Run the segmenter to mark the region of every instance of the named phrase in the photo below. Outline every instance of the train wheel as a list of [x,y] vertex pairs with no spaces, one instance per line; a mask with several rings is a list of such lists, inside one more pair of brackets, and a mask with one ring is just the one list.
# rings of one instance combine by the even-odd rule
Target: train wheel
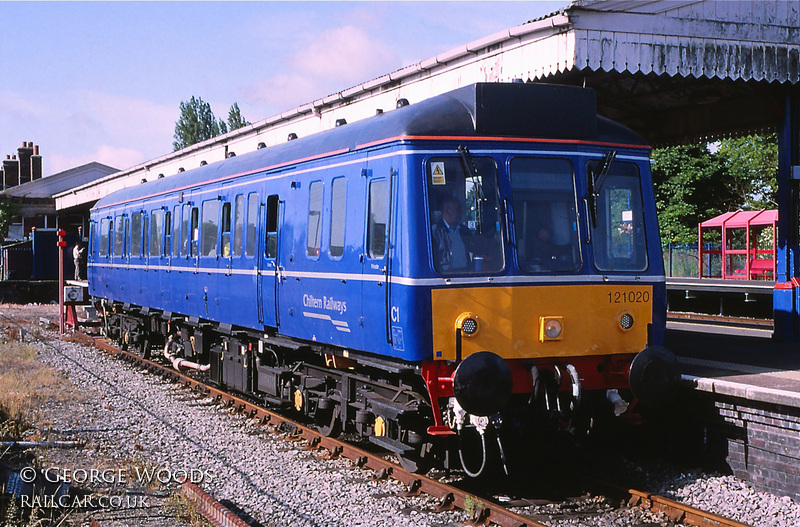
[[150,352],[150,343],[149,339],[145,338],[137,343],[131,343],[129,346],[130,351],[142,358],[149,360],[151,355]]
[[334,403],[329,409],[322,411],[318,410],[318,414],[315,416],[317,423],[316,427],[321,434],[326,437],[336,437],[342,432],[342,425],[340,417],[339,406]]
[[432,468],[434,460],[432,443],[423,443],[415,448],[414,452],[409,455],[397,455],[401,466],[405,470],[412,473],[425,474]]

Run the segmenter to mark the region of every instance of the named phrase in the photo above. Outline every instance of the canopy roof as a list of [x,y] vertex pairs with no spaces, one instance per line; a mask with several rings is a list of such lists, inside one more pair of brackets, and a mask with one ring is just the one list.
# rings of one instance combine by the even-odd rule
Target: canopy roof
[[726,228],[745,228],[749,226],[765,226],[777,224],[778,218],[778,210],[768,210],[764,209],[759,211],[742,211],[728,212],[711,219],[705,221],[700,224],[701,228],[720,228],[724,226]]

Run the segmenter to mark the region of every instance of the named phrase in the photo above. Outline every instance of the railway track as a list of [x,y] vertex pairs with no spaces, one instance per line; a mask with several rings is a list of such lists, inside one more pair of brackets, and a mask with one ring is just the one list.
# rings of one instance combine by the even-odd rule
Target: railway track
[[[221,404],[240,414],[289,433],[289,437],[296,441],[303,440],[307,442],[306,448],[326,451],[329,458],[343,457],[349,459],[357,465],[374,471],[376,479],[391,478],[407,486],[406,495],[426,494],[439,500],[439,510],[461,509],[471,514],[471,525],[493,525],[515,527],[547,527],[548,524],[494,502],[491,498],[475,494],[431,478],[409,472],[381,455],[367,451],[349,443],[322,435],[315,430],[247,400],[219,389],[171,368],[120,349],[107,340],[78,333],[77,335],[84,343],[93,345],[110,354],[148,372],[180,384],[200,396],[211,397]],[[676,501],[633,489],[628,489],[600,482],[594,482],[595,486],[623,501],[628,506],[634,506],[664,515],[667,519],[665,525],[719,526],[728,527],[748,527],[742,523],[684,505]],[[212,523],[220,525],[235,525],[235,519],[226,512],[228,523],[219,523],[223,507],[200,489],[188,488],[183,491],[194,501],[200,512],[209,518],[216,518]]]

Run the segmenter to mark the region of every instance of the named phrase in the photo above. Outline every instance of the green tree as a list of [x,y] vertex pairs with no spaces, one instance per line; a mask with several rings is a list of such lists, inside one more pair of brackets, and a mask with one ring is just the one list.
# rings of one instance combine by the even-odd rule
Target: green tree
[[20,211],[21,205],[7,196],[2,196],[0,199],[0,242],[4,241],[8,234],[9,229],[13,219]]
[[777,137],[773,134],[723,139],[712,149],[705,143],[657,149],[652,152],[652,170],[656,202],[663,243],[697,243],[697,224],[727,211],[744,210],[756,210],[775,206],[777,163]]
[[778,207],[776,202],[778,153],[777,135],[773,133],[764,135],[752,135],[744,137],[726,139],[722,140],[716,153],[728,176],[730,188],[736,201],[743,210],[758,210]]
[[180,117],[176,123],[173,146],[174,151],[179,150],[214,137],[221,133],[220,124],[212,112],[210,104],[205,102],[199,97],[192,96],[189,102],[180,102]]
[[652,154],[652,170],[656,203],[662,239],[662,243],[697,243],[697,223],[726,211],[733,205],[730,192],[724,180],[722,168],[716,157],[709,151],[705,144],[670,147],[654,150]]
[[238,103],[234,102],[229,111],[227,124],[231,132],[232,131],[238,129],[250,124],[242,115],[240,110],[238,106]]

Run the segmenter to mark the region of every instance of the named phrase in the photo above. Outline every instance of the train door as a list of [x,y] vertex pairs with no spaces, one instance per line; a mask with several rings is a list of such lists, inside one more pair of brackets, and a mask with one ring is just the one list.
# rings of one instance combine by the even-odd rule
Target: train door
[[368,178],[366,192],[366,234],[362,270],[362,323],[364,331],[365,345],[367,349],[380,349],[391,341],[388,322],[391,297],[391,263],[390,238],[392,185],[394,172],[390,171],[385,174],[376,175]]
[[260,250],[257,257],[260,261],[257,277],[257,291],[259,306],[259,322],[266,326],[276,327],[280,326],[278,311],[282,266],[279,265],[279,235],[280,215],[282,211],[281,202],[278,194],[267,196],[266,204],[260,204],[259,225],[261,234],[258,246]]

